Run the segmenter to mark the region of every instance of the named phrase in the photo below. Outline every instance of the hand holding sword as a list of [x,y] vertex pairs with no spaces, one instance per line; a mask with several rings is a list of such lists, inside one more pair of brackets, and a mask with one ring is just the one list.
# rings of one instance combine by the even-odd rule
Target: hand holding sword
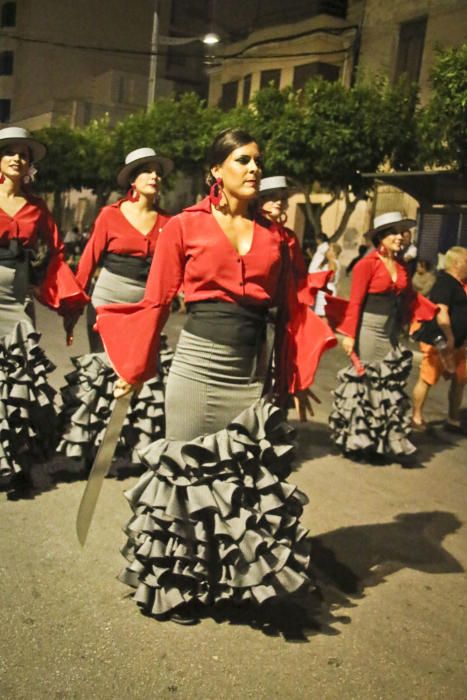
[[78,511],[76,523],[77,536],[80,544],[84,546],[99,494],[104,480],[109,471],[120,435],[132,398],[140,391],[141,385],[131,385],[120,377],[114,384],[114,396],[116,400],[100,446],[94,460]]

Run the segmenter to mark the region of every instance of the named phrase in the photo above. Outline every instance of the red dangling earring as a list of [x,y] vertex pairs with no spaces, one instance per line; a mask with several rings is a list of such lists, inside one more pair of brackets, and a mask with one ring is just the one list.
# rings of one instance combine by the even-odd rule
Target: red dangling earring
[[388,252],[386,247],[381,243],[380,244],[378,247],[378,253],[383,257],[387,257]]
[[126,195],[126,198],[128,201],[135,202],[139,200],[139,194],[136,190],[131,187],[128,191]]
[[3,173],[1,173],[0,176],[0,184],[3,184],[5,181],[5,177]]
[[211,186],[209,196],[210,201],[214,207],[218,206],[222,200],[223,192],[222,187],[223,181],[222,183],[222,178],[217,178],[213,185]]

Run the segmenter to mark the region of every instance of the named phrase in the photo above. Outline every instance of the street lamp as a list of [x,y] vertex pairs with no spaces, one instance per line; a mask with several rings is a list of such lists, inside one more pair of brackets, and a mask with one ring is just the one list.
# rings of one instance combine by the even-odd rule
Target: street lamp
[[169,46],[184,45],[193,42],[200,41],[208,46],[214,46],[220,42],[220,38],[218,34],[210,32],[203,36],[189,37],[174,37],[159,35],[158,0],[155,0],[152,29],[150,51],[150,61],[148,82],[147,105],[147,110],[149,110],[154,102],[156,94],[157,56],[159,45],[165,45]]

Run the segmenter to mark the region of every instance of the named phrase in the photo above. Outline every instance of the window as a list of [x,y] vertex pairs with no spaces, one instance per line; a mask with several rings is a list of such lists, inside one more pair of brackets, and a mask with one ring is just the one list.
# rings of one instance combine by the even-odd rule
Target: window
[[10,118],[11,108],[11,100],[7,99],[0,99],[0,122],[8,122]]
[[279,69],[273,69],[261,71],[260,76],[260,89],[268,86],[272,83],[274,87],[279,88],[280,84],[281,70]]
[[339,67],[335,65],[322,62],[312,62],[314,63],[303,64],[295,67],[293,77],[293,87],[295,90],[302,89],[309,80],[317,76],[321,76],[324,80],[331,81],[337,81],[339,77]]
[[238,87],[238,81],[232,81],[222,85],[222,93],[219,105],[222,109],[226,111],[235,107],[237,103]]
[[0,75],[12,75],[13,73],[14,54],[13,51],[0,51]]
[[425,37],[426,32],[427,18],[424,17],[400,24],[398,51],[396,60],[395,77],[396,80],[404,74],[412,81],[417,82],[419,78],[421,68]]
[[16,2],[4,2],[1,9],[1,27],[3,28],[16,26]]
[[246,76],[245,76],[243,80],[242,104],[247,106],[250,100],[251,92],[251,87],[252,75],[250,74]]

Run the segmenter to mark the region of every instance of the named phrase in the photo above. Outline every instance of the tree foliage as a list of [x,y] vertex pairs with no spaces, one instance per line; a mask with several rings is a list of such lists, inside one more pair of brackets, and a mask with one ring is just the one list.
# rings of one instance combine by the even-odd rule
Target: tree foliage
[[[58,208],[60,193],[71,187],[90,188],[97,194],[99,206],[104,204],[115,185],[116,173],[127,152],[143,146],[153,147],[157,153],[174,159],[175,170],[194,178],[196,192],[200,192],[206,153],[214,134],[225,127],[241,127],[254,134],[265,152],[266,174],[284,174],[304,196],[306,213],[316,234],[321,230],[322,215],[337,199],[345,201],[344,213],[332,237],[337,238],[342,234],[358,201],[368,196],[374,184],[361,174],[391,169],[421,168],[427,165],[451,165],[467,172],[467,43],[458,48],[440,52],[432,74],[433,92],[429,105],[419,108],[417,87],[404,82],[392,85],[382,78],[365,77],[349,89],[340,83],[314,79],[298,92],[289,87],[283,90],[270,86],[257,92],[249,106],[240,106],[226,113],[215,107],[209,107],[194,92],[157,101],[149,111],[132,114],[112,128],[108,118],[93,121],[85,127],[73,129],[64,122],[38,131],[36,136],[48,146],[48,156],[40,165],[40,186],[43,191],[53,192]],[[330,198],[318,207],[310,205],[312,191],[329,192]],[[173,180],[165,184],[171,188]]]
[[422,158],[425,162],[435,166],[449,166],[467,175],[467,42],[458,47],[439,51],[431,75],[432,91],[430,100],[420,119],[420,131]]
[[[266,165],[269,171],[282,173],[288,176],[305,198],[306,211],[316,233],[321,230],[321,217],[325,210],[341,196],[345,201],[345,210],[334,237],[338,238],[344,230],[350,216],[358,201],[367,196],[371,183],[362,179],[361,172],[375,172],[383,163],[394,162],[408,164],[415,155],[415,131],[413,123],[417,103],[416,92],[412,87],[402,84],[392,87],[382,80],[361,83],[350,89],[339,83],[317,79],[309,82],[301,92],[295,92],[290,88],[281,91],[272,87],[264,89],[256,94],[253,103],[255,113],[256,131],[265,145]],[[310,193],[317,187],[331,194],[331,198],[317,210],[311,206]]]

